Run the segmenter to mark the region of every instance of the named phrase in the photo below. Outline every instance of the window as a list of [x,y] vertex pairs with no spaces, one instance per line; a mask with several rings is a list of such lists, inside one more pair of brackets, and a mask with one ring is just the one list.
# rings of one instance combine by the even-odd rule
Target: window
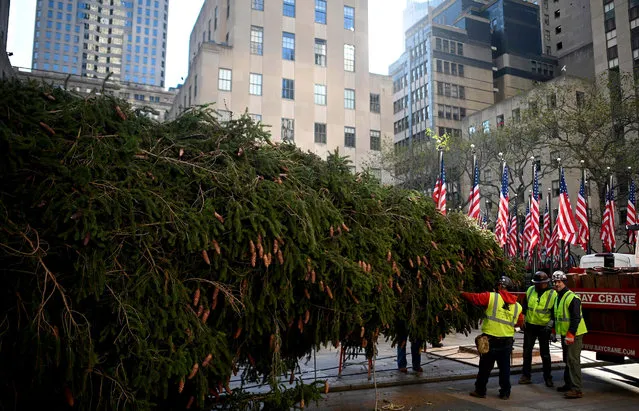
[[463,56],[463,43],[457,43],[457,54],[461,56]]
[[249,117],[256,123],[258,123],[262,121],[262,115],[260,114],[249,114]]
[[440,60],[436,60],[436,71],[441,73],[442,71],[443,73],[442,65],[442,61]]
[[347,109],[355,109],[355,90],[353,89],[345,89],[344,92],[344,107]]
[[498,128],[500,128],[504,126],[504,116],[505,115],[501,114],[496,117],[496,124]]
[[317,143],[322,144],[326,144],[327,140],[326,124],[324,123],[315,123],[314,126],[314,142]]
[[293,33],[283,32],[282,37],[282,58],[286,60],[295,61],[295,36]]
[[613,10],[614,10],[614,3],[613,1],[609,1],[611,2],[605,4],[604,7],[604,12],[607,13]]
[[465,99],[465,86],[458,86],[458,98],[461,99]]
[[315,104],[320,105],[326,105],[326,97],[327,93],[326,89],[326,85],[315,84],[314,87],[314,100]]
[[378,130],[370,130],[370,150],[379,151],[381,151],[381,132]]
[[607,47],[608,48],[612,47],[617,45],[617,36],[616,29],[614,29],[606,33]]
[[561,14],[560,10],[558,9],[556,10],[555,10],[554,14],[554,18],[560,18]]
[[315,0],[315,22],[318,23],[322,24],[326,24],[326,19],[327,7],[326,0]]
[[352,148],[356,147],[356,142],[355,133],[356,131],[354,127],[350,127],[346,126],[345,128],[344,126],[344,143],[345,147],[352,147]]
[[551,24],[549,22],[549,16],[548,14],[544,14],[544,23],[547,25]]
[[464,75],[464,65],[460,64],[458,64],[458,74],[460,77],[464,77],[465,73]]
[[344,70],[347,71],[354,72],[355,70],[355,45],[345,44],[344,47]]
[[219,11],[218,13],[218,8],[216,5],[214,12],[214,32],[217,28],[218,24],[218,19]]
[[250,73],[250,84],[249,93],[252,95],[256,95],[261,96],[262,94],[262,74]]
[[560,24],[559,26],[555,27],[555,32],[556,34],[560,34],[562,30],[562,28]]
[[250,41],[250,49],[251,54],[262,55],[263,53],[263,28],[256,26],[251,26]]
[[370,111],[374,113],[380,113],[380,95],[371,93],[370,96]]
[[286,78],[282,79],[282,98],[287,99],[293,100],[294,98],[294,80],[290,79],[284,79]]
[[264,10],[264,0],[252,0],[252,9],[262,11]]
[[521,117],[520,108],[517,108],[512,110],[512,119],[517,122],[520,121]]
[[283,141],[287,141],[292,142],[294,141],[294,119],[282,118],[281,125],[281,137]]
[[444,61],[444,65],[443,66],[444,70],[444,74],[450,74],[450,63],[448,61]]
[[558,42],[556,45],[556,49],[559,50],[561,50],[563,48],[563,44],[562,42]]
[[283,15],[289,17],[295,17],[295,0],[283,0]]
[[218,84],[218,88],[221,90],[227,91],[231,91],[232,77],[232,71],[228,69],[219,68]]
[[314,49],[315,55],[315,64],[319,66],[326,67],[326,58],[327,50],[326,40],[322,39],[315,38],[315,45]]
[[344,6],[344,29],[354,31],[354,7]]
[[483,132],[487,133],[490,132],[490,121],[488,120],[486,120],[482,122],[482,126]]
[[558,197],[560,193],[559,180],[553,180],[552,183],[552,189],[553,197]]
[[577,91],[576,92],[576,104],[578,108],[580,108],[584,106],[584,104],[585,96],[583,92]]

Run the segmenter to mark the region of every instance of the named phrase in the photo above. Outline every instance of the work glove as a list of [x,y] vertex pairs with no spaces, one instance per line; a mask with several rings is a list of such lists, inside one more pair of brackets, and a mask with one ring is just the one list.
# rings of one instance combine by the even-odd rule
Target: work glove
[[566,334],[565,341],[566,345],[570,345],[574,343],[575,339],[575,335],[569,332]]
[[548,332],[546,333],[551,334],[553,330],[553,321],[549,321],[545,326],[545,332]]
[[557,338],[555,333],[551,333],[550,336],[550,341],[554,343],[558,342],[557,341]]

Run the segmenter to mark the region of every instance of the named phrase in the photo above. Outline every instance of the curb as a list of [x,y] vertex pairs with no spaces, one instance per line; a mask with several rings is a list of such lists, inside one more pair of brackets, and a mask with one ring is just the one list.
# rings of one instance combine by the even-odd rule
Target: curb
[[[398,387],[403,386],[419,384],[435,383],[449,381],[456,381],[476,378],[476,372],[469,374],[455,375],[447,377],[422,377],[417,379],[382,382],[377,384],[370,382],[358,384],[338,385],[331,386],[329,393],[338,392],[344,392],[380,388]],[[615,363],[602,361],[582,364],[581,369],[616,365]],[[511,375],[521,374],[521,366],[517,366],[517,368],[511,369]],[[555,364],[551,368],[553,371],[565,369],[564,365]],[[542,367],[533,367],[531,372],[540,372]],[[499,370],[493,370],[489,376],[498,376]]]

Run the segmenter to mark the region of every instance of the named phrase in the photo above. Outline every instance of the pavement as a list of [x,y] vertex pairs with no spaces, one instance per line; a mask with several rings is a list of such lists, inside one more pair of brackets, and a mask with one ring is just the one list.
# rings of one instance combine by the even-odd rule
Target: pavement
[[[541,360],[537,352],[533,357],[533,385],[518,385],[517,381],[521,372],[523,344],[523,333],[516,333],[511,371],[512,394],[509,401],[498,399],[498,383],[496,377],[490,377],[487,399],[476,399],[467,394],[474,389],[474,380],[477,374],[479,357],[474,349],[474,338],[481,332],[476,330],[470,334],[450,334],[445,337],[442,348],[427,348],[421,359],[424,372],[418,374],[410,370],[410,349],[408,353],[409,372],[405,375],[397,370],[396,349],[380,335],[378,350],[369,378],[368,365],[364,353],[349,352],[340,376],[339,369],[339,358],[340,348],[328,347],[311,354],[310,358],[300,361],[295,377],[306,382],[318,381],[329,381],[330,392],[317,404],[307,404],[307,408],[333,410],[408,410],[437,409],[510,410],[557,409],[586,410],[606,407],[606,411],[639,408],[639,363],[633,362],[626,365],[614,365],[596,360],[595,352],[582,351],[582,365],[585,397],[577,400],[567,400],[555,390],[545,387],[541,373]],[[551,357],[553,361],[553,375],[556,385],[561,385],[563,378],[563,367],[560,343],[551,344]],[[259,392],[268,391],[268,386],[244,386],[248,391]],[[231,383],[231,388],[241,387],[239,375]],[[288,376],[281,380],[288,387]],[[499,372],[495,368],[493,376]]]

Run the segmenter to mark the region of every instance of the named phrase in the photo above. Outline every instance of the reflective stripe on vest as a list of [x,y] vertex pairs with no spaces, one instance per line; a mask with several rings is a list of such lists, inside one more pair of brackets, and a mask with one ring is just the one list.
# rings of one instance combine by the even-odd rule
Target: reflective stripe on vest
[[[486,316],[482,325],[482,330],[485,334],[497,337],[510,337],[514,336],[514,328],[520,313],[521,307],[518,303],[510,304],[508,310],[502,310],[507,312],[510,319],[499,318],[497,315],[498,313],[498,309],[504,305],[504,299],[496,292],[490,295],[490,300],[485,312]],[[505,315],[502,311],[502,317]]]
[[526,322],[537,325],[546,325],[551,319],[551,312],[550,307],[555,305],[554,296],[555,298],[555,290],[551,289],[543,293],[541,297],[538,297],[535,286],[530,286],[527,292],[527,298],[528,306],[526,316]]
[[[555,327],[557,334],[564,336],[567,334],[570,326],[570,317],[568,311],[570,304],[574,298],[580,299],[570,290],[568,290],[560,301],[558,297],[555,303],[555,319],[556,317]],[[587,333],[587,330],[580,307],[580,313],[581,319],[577,329],[576,336]]]

